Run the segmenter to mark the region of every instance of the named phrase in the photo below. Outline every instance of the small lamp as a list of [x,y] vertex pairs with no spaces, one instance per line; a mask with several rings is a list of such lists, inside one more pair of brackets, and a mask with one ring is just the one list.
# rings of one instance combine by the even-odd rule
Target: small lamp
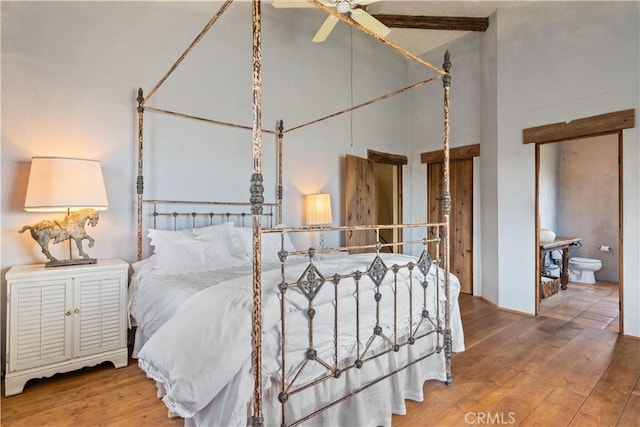
[[[305,221],[306,225],[323,225],[332,223],[332,211],[330,194],[322,193],[317,193],[313,194],[305,195]],[[320,232],[319,245],[320,250],[324,247],[324,237],[322,232]]]
[[[99,217],[97,211],[108,209],[108,202],[101,169],[99,161],[84,159],[57,157],[33,157],[32,160],[25,201],[24,210],[28,212],[67,212],[66,218],[61,221],[52,221],[44,220],[31,226],[24,226],[20,233],[30,229],[31,236],[38,242],[49,261],[45,267],[82,264],[92,264],[97,262],[83,251],[82,243],[85,239],[89,241],[89,247],[93,247],[95,240],[85,233],[84,227],[87,222],[92,226],[96,225]],[[69,239],[69,260],[59,260],[52,256],[47,248],[51,239],[56,244]],[[81,259],[72,259],[71,239],[75,241]]]

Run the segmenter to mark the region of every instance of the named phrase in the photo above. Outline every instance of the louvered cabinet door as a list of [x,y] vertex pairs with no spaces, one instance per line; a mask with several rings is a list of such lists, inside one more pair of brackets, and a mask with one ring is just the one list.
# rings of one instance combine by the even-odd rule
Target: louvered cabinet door
[[82,356],[124,347],[126,343],[126,317],[122,315],[126,310],[126,286],[122,283],[127,277],[117,273],[108,275],[79,277],[75,279],[74,285],[76,306],[74,310],[74,319],[77,333],[75,337],[74,349],[77,356]]
[[9,324],[8,372],[13,372],[64,361],[72,357],[71,335],[72,319],[68,309],[71,305],[72,297],[72,281],[69,277],[50,280],[29,280],[12,282],[8,288],[9,296],[8,314]]
[[70,371],[108,361],[118,368],[128,364],[127,333],[127,314],[126,299],[129,264],[121,260],[100,260],[94,264],[46,268],[43,264],[11,267],[6,275],[8,296],[7,301],[7,332],[5,390],[5,396],[21,393],[28,380],[34,378],[49,377],[57,373]]

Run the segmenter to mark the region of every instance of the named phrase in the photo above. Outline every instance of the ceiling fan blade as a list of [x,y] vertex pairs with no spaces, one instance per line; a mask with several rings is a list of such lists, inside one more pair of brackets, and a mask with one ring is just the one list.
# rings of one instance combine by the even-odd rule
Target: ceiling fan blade
[[316,6],[304,0],[274,0],[271,5],[276,8],[312,8]]
[[385,37],[389,34],[391,30],[381,22],[362,9],[356,8],[351,11],[351,18],[358,23],[381,37]]
[[364,6],[379,2],[380,0],[357,0],[354,2],[361,6]]
[[338,23],[339,19],[334,16],[330,15],[326,19],[317,32],[312,41],[317,43],[325,41],[328,36],[333,29],[336,25]]

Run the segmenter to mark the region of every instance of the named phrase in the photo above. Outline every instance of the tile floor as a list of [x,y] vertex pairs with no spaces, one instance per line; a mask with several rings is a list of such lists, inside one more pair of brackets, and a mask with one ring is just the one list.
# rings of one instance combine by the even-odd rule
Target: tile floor
[[557,294],[541,300],[540,307],[540,315],[577,323],[591,327],[619,331],[619,295],[617,283],[598,281],[595,285],[572,282],[568,283],[567,290],[560,289]]

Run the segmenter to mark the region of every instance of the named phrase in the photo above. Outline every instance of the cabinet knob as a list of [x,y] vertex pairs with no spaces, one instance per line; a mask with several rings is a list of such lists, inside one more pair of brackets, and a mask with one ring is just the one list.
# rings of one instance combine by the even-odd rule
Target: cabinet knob
[[74,311],[74,313],[78,314],[79,312],[80,314],[80,309],[78,308],[77,307]]
[[69,310],[68,309],[65,313],[66,316],[71,316],[72,312]]

